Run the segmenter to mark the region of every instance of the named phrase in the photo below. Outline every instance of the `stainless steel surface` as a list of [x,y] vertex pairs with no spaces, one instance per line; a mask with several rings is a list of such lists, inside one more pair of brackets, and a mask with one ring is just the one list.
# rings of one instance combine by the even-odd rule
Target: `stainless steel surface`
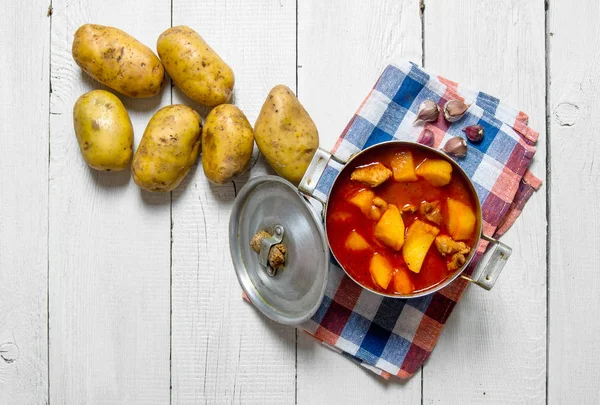
[[477,277],[471,278],[463,275],[461,277],[489,291],[494,285],[508,259],[512,253],[512,249],[508,246],[497,240],[482,234],[482,238],[490,243],[493,247],[485,255],[490,258],[479,265],[481,272]]
[[274,225],[274,231],[273,235],[269,238],[264,238],[261,242],[261,248],[259,254],[259,261],[260,265],[264,267],[266,272],[270,276],[275,276],[278,270],[272,267],[271,267],[268,261],[268,258],[271,248],[277,244],[281,243],[284,237],[285,230],[280,224]]
[[[328,276],[329,252],[320,218],[291,183],[277,176],[262,176],[251,179],[240,191],[234,203],[229,224],[230,250],[233,262],[239,282],[253,304],[268,317],[278,322],[289,324],[298,324],[307,320],[316,312],[323,298]],[[263,230],[273,234],[274,227],[279,224],[285,229],[286,261],[285,268],[272,277],[267,274],[259,262],[259,255],[250,248],[250,241],[258,231]]]

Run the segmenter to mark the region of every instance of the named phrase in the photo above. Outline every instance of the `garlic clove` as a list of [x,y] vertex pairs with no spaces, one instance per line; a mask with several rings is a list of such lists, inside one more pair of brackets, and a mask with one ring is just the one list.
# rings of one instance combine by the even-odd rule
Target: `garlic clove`
[[452,122],[457,121],[463,117],[470,105],[465,104],[462,100],[455,99],[457,100],[450,100],[445,103],[444,108],[444,116],[447,121]]
[[466,155],[467,151],[467,145],[465,140],[461,136],[457,136],[450,139],[443,147],[443,151],[452,156],[458,157],[462,157]]
[[418,111],[417,116],[414,122],[418,122],[422,121],[427,122],[432,122],[437,121],[440,111],[438,104],[434,101],[429,99],[422,102],[420,106]]
[[427,129],[425,129],[419,136],[417,140],[418,143],[428,146],[433,146],[434,142],[434,136],[433,132]]
[[472,142],[475,143],[481,142],[484,136],[484,128],[480,125],[472,125],[464,128],[463,127],[463,132],[465,132],[467,139]]

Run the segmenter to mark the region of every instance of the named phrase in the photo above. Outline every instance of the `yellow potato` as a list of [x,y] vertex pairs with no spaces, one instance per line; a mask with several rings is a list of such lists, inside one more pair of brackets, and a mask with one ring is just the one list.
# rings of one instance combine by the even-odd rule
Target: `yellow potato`
[[363,189],[358,192],[349,199],[348,201],[352,204],[358,207],[365,215],[370,216],[371,210],[373,206],[373,200],[375,197],[374,191],[367,189]]
[[230,104],[223,104],[214,108],[207,117],[202,134],[202,163],[205,175],[209,181],[218,184],[224,184],[244,171],[251,159],[254,142],[254,134],[251,126],[243,112],[235,106]]
[[436,187],[441,187],[450,183],[452,174],[452,165],[447,161],[440,159],[432,159],[428,158],[423,161],[416,169],[415,171],[418,176],[424,178],[427,182]]
[[415,170],[413,157],[411,151],[402,151],[394,155],[390,162],[392,168],[394,180],[398,182],[412,182],[418,180]]
[[158,57],[147,47],[128,34],[116,28],[92,24],[84,24],[76,31],[72,47],[72,55],[77,64],[87,73],[96,80],[110,88],[130,97],[141,98],[151,97],[159,93],[164,79],[164,69]]
[[317,128],[309,115],[291,90],[283,85],[277,85],[270,92],[256,121],[254,129],[256,142],[260,151],[277,174],[295,184],[299,183],[319,145],[319,140]]
[[409,269],[415,273],[419,273],[423,264],[426,255],[439,232],[439,228],[438,228],[420,220],[415,220],[409,227],[406,233],[405,242],[402,248],[402,252],[404,260]]
[[345,244],[346,249],[354,251],[361,251],[371,249],[371,247],[367,241],[358,233],[354,229],[346,239]]
[[182,181],[197,158],[201,141],[202,124],[200,115],[192,109],[184,105],[177,104],[165,107],[156,112],[149,122],[134,156],[132,167],[132,175],[135,182],[140,188],[150,191],[171,191]]
[[396,206],[392,204],[389,204],[388,209],[383,214],[377,223],[374,229],[374,237],[381,241],[386,245],[394,250],[399,251],[404,243],[404,237],[405,229],[403,220],[400,212]]
[[168,29],[161,34],[157,42],[157,51],[164,66],[173,81],[188,97],[197,102],[209,106],[214,106],[228,102],[231,96],[235,81],[233,71],[205,41],[198,33],[186,26],[177,26]]
[[79,97],[74,106],[73,113],[74,128],[82,154],[87,164],[94,169],[110,171],[124,170],[130,163],[132,154],[133,130],[129,116],[121,101],[110,92],[102,90],[93,90]]
[[458,201],[448,197],[447,202],[447,209],[448,213],[447,222],[448,231],[451,237],[455,240],[467,240],[472,236],[476,223],[476,217],[474,211],[468,206]]
[[392,279],[393,273],[393,268],[391,263],[385,257],[375,253],[372,257],[369,268],[373,282],[378,286],[385,290],[389,284]]

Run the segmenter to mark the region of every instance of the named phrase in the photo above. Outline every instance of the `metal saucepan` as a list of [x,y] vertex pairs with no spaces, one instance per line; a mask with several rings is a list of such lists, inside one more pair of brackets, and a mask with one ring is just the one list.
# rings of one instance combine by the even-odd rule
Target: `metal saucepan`
[[[464,171],[457,163],[442,151],[417,143],[402,141],[390,141],[377,144],[365,149],[354,155],[347,162],[339,159],[323,149],[319,148],[309,166],[299,186],[299,191],[304,194],[315,198],[314,191],[330,159],[333,159],[339,163],[344,165],[336,177],[332,185],[332,190],[344,172],[351,169],[350,162],[366,153],[371,153],[394,146],[405,146],[423,151],[434,155],[450,163],[453,167],[453,174],[457,173],[464,178],[469,188],[476,206],[476,233],[477,237],[465,263],[442,282],[432,287],[408,295],[388,294],[368,288],[353,278],[351,274],[341,266],[349,277],[363,287],[383,296],[395,298],[415,298],[434,293],[450,284],[459,276],[487,290],[492,288],[512,251],[510,247],[482,233],[482,220],[481,205],[473,184]],[[492,249],[489,253],[489,259],[483,265],[475,279],[462,274],[473,258],[482,238],[492,244]],[[323,216],[325,220],[331,213],[327,202],[319,199],[323,205]],[[329,245],[328,232],[333,230],[328,230],[325,221],[325,234]],[[329,246],[334,258],[336,253]]]

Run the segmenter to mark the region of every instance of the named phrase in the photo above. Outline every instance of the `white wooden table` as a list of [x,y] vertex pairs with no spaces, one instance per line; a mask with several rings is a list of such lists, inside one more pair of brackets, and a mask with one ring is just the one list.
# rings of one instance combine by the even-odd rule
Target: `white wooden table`
[[[336,404],[464,404],[468,403],[523,404],[597,404],[600,400],[599,234],[600,118],[600,40],[598,0],[460,0],[381,0],[370,2],[335,0],[152,0],[51,0],[33,1],[6,0],[0,14],[0,398],[0,404]],[[418,375],[404,383],[383,381],[293,329],[269,322],[242,300],[229,255],[227,228],[232,201],[243,180],[223,187],[209,186],[201,170],[193,171],[173,194],[143,194],[130,179],[130,173],[99,173],[88,169],[80,155],[72,127],[72,107],[78,95],[100,86],[81,72],[70,56],[73,32],[87,21],[121,28],[154,49],[157,36],[170,25],[191,25],[220,53],[236,73],[235,101],[253,123],[269,89],[280,82],[292,87],[317,123],[323,147],[330,147],[388,62],[400,58],[416,61],[448,78],[480,88],[531,114],[530,125],[541,133],[533,171],[545,181],[505,240],[515,251],[492,293],[470,288],[450,318],[431,357]],[[162,105],[189,101],[168,84],[159,97],[143,101],[123,98],[134,123],[137,144],[150,116]],[[251,175],[266,171],[260,164]]]

